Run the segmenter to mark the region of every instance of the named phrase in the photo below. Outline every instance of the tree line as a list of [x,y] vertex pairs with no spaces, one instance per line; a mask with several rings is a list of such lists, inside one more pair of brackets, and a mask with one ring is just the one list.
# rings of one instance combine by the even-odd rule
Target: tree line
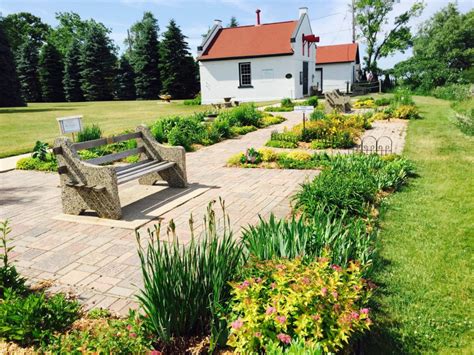
[[118,49],[110,38],[110,29],[93,19],[83,20],[78,14],[71,12],[57,13],[58,27],[52,28],[38,17],[26,12],[20,12],[0,19],[0,106],[19,106],[27,102],[64,102],[111,100],[157,99],[160,93],[166,93],[177,99],[194,97],[199,92],[199,72],[197,64],[191,54],[185,37],[174,20],[170,21],[164,33],[160,36],[158,22],[151,12],[145,12],[142,19],[131,26],[124,53],[118,57]]

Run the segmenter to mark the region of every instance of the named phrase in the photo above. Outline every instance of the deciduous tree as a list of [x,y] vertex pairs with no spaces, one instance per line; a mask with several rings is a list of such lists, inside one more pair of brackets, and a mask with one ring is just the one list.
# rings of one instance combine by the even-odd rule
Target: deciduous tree
[[40,18],[27,12],[21,12],[8,15],[4,19],[4,29],[6,33],[13,51],[16,54],[18,50],[24,42],[29,42],[39,48],[49,35],[51,31],[51,27],[43,22]]
[[365,65],[365,70],[371,71],[376,75],[378,70],[377,63],[378,60],[399,51],[404,51],[411,45],[412,36],[410,30],[409,22],[412,18],[420,15],[423,9],[423,2],[417,0],[410,8],[410,9],[395,17],[393,24],[389,29],[385,30],[388,21],[392,16],[394,0],[356,0],[354,8],[356,20],[356,25],[359,32],[359,36],[367,47],[364,59]]

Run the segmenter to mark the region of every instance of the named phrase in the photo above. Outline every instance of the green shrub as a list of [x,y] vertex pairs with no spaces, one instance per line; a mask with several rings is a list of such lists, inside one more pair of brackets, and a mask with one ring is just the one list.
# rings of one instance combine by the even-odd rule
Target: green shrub
[[201,116],[190,116],[188,117],[172,116],[163,118],[155,122],[151,127],[151,131],[156,140],[161,143],[166,142],[174,146],[183,146],[188,151],[192,150],[192,144],[200,142],[205,135],[205,128],[201,122],[202,118]]
[[394,116],[395,118],[404,119],[419,119],[422,117],[421,116],[418,109],[413,105],[400,105],[394,112]]
[[261,153],[253,148],[248,148],[250,149],[247,149],[245,154],[242,156],[241,161],[242,164],[257,164],[261,163],[262,159]]
[[10,289],[6,289],[4,293],[4,298],[0,303],[0,338],[10,341],[16,342],[24,346],[45,344],[50,342],[55,332],[63,331],[69,327],[79,316],[80,305],[75,301],[70,301],[65,298],[63,294],[58,294],[48,298],[41,292],[33,293],[23,296],[16,293]]
[[242,158],[243,160],[245,156],[245,154],[243,153],[239,153],[235,154],[228,159],[227,164],[229,166],[237,166],[241,165]]
[[263,127],[267,127],[271,125],[275,125],[284,122],[286,119],[284,117],[280,116],[274,116],[267,114],[262,118],[261,122],[261,126]]
[[399,88],[395,90],[393,99],[392,104],[399,105],[413,105],[415,104],[412,98],[412,94],[411,94],[410,90],[403,88]]
[[312,96],[305,100],[303,103],[304,106],[310,106],[317,107],[318,105],[318,98],[316,96]]
[[96,158],[100,156],[97,152],[96,150],[82,150],[78,152],[78,156],[79,155],[81,159],[86,160],[92,159]]
[[283,99],[282,99],[280,103],[281,105],[281,107],[293,108],[295,104],[294,104],[290,98],[285,98]]
[[254,104],[250,103],[245,103],[247,104],[242,104],[230,110],[232,115],[237,122],[237,125],[242,126],[253,126],[258,127],[261,125],[262,113],[258,110]]
[[57,171],[57,161],[54,156],[48,153],[48,158],[44,161],[30,157],[22,158],[17,161],[16,165],[16,169],[21,170],[26,170],[49,171]]
[[298,146],[297,143],[285,141],[274,140],[270,140],[265,143],[265,146],[269,147],[278,148],[295,148]]
[[437,98],[453,101],[462,101],[467,100],[471,98],[471,94],[470,85],[454,84],[442,86],[437,87],[432,91],[432,95]]
[[98,139],[102,137],[102,132],[100,128],[97,124],[92,124],[94,125],[88,125],[84,127],[82,131],[78,132],[77,137],[77,141],[80,142],[88,141]]
[[322,120],[326,118],[326,114],[325,114],[324,110],[321,110],[317,109],[313,111],[310,116],[310,121]]
[[44,142],[38,141],[37,141],[33,149],[32,157],[39,160],[44,161],[46,161],[48,156],[48,144]]
[[201,105],[201,94],[199,93],[196,97],[192,99],[184,100],[183,104],[186,105]]
[[50,345],[46,347],[47,351],[57,354],[69,354],[73,353],[96,354],[142,354],[151,353],[152,346],[149,334],[147,334],[138,316],[133,312],[125,319],[116,319],[110,318],[110,312],[104,312],[104,310],[100,310],[93,314],[91,313],[96,310],[92,310],[86,319],[81,321],[73,330],[65,334],[56,336]]
[[318,159],[314,159],[314,155],[310,160],[304,160],[294,159],[287,153],[280,153],[277,160],[278,166],[283,169],[314,169],[320,167],[322,163]]
[[375,100],[375,105],[378,106],[387,106],[391,104],[393,100],[387,97],[382,97],[380,98]]
[[292,132],[286,132],[280,133],[276,131],[272,131],[271,134],[271,140],[278,141],[282,141],[295,143],[297,144],[300,138],[298,135]]
[[305,151],[301,150],[294,150],[296,151],[292,151],[286,154],[286,158],[294,160],[303,162],[307,162],[311,160],[312,159],[312,155],[309,153]]
[[235,135],[244,135],[251,132],[255,131],[258,129],[254,126],[233,126],[231,129],[232,134]]
[[11,232],[8,219],[0,222],[0,257],[2,260],[2,264],[0,268],[0,302],[4,297],[4,293],[7,288],[19,294],[22,294],[26,292],[25,279],[19,275],[14,265],[9,262],[9,253],[13,251],[14,247],[10,245],[13,240],[9,235]]
[[258,150],[259,155],[260,154],[262,162],[274,162],[276,161],[278,157],[278,152],[277,154],[274,150],[267,148],[262,148]]
[[184,336],[206,335],[211,332],[216,338],[225,328],[218,314],[218,308],[228,299],[230,290],[228,282],[234,278],[242,259],[242,248],[232,234],[226,216],[222,230],[217,227],[215,214],[210,203],[207,213],[207,217],[204,222],[205,230],[199,239],[192,239],[188,245],[181,245],[174,233],[173,224],[169,225],[174,239],[168,243],[160,241],[160,227],[149,233],[149,240],[145,246],[137,233],[139,247],[138,252],[141,263],[144,285],[138,296],[139,302],[146,316],[144,320],[147,329],[165,343],[169,343],[173,337]]
[[284,107],[274,106],[268,106],[263,110],[266,112],[291,112],[294,110],[293,107],[293,106]]
[[278,259],[252,263],[243,271],[246,277],[232,283],[232,298],[229,324],[230,336],[227,344],[235,348],[238,353],[259,353],[264,351],[269,344],[278,344],[281,349],[288,348],[292,342],[303,342],[310,347],[321,346],[325,353],[341,351],[354,334],[361,333],[369,329],[371,324],[367,304],[371,294],[362,276],[361,266],[352,262],[346,269],[332,264],[324,257],[306,264],[300,259]]

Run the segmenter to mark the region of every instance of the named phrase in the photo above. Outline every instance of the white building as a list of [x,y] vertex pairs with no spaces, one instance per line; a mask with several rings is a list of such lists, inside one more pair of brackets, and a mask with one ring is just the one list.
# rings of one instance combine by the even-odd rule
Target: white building
[[352,83],[359,81],[360,77],[360,64],[358,43],[351,43],[349,44],[342,44],[326,46],[318,46],[316,54],[316,82],[317,90],[321,92],[326,92],[338,89],[344,92],[350,91]]
[[310,88],[315,85],[315,69],[316,43],[320,39],[313,35],[308,14],[307,8],[299,8],[299,20],[264,24],[260,24],[260,10],[257,10],[257,21],[256,25],[223,28],[221,20],[216,20],[214,25],[203,42],[198,48],[198,58],[200,70],[202,104],[221,103],[226,98],[241,102],[272,100],[286,98],[301,98],[310,94]]

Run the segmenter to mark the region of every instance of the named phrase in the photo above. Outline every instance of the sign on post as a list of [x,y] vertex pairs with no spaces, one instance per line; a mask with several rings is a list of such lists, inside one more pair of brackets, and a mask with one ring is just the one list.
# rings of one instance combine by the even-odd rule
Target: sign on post
[[314,107],[312,106],[294,106],[294,111],[297,111],[305,113],[312,113],[314,111]]
[[70,116],[68,117],[63,117],[57,118],[58,124],[59,124],[60,132],[62,135],[71,133],[73,134],[82,130],[82,116]]

